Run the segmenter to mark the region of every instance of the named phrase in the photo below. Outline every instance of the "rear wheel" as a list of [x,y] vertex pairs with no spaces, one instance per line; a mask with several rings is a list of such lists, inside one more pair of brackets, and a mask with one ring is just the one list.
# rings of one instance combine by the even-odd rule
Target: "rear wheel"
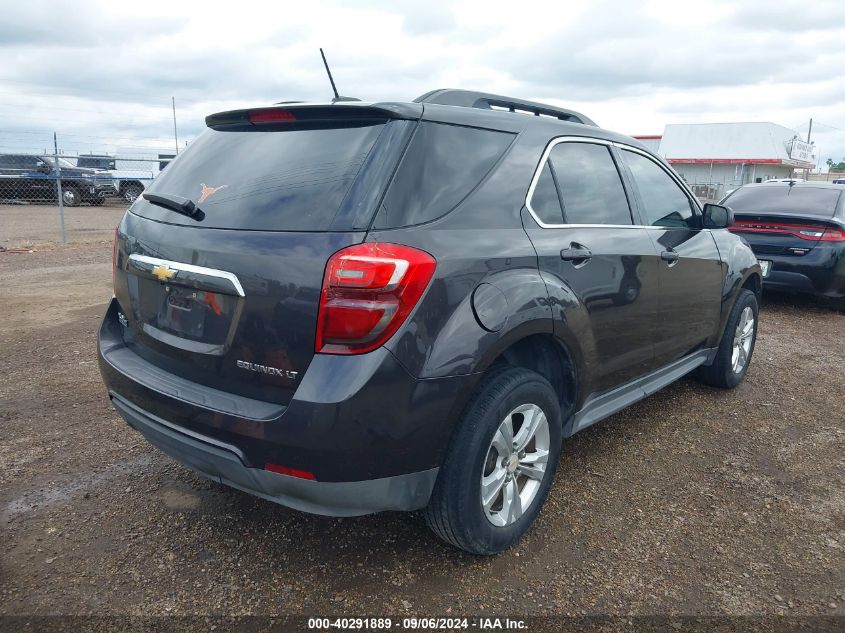
[[527,531],[541,510],[553,480],[561,448],[561,415],[557,397],[551,385],[539,374],[525,369],[508,367],[494,370],[483,382],[465,411],[453,438],[425,514],[428,524],[439,537],[457,547],[474,554],[495,554],[507,549]]
[[698,376],[704,383],[723,388],[735,388],[744,378],[750,364],[756,340],[759,309],[756,294],[744,288],[737,298],[729,316],[714,362],[710,365],[699,369]]
[[129,184],[124,188],[123,193],[123,197],[127,202],[132,203],[142,194],[144,189],[141,185],[137,184]]

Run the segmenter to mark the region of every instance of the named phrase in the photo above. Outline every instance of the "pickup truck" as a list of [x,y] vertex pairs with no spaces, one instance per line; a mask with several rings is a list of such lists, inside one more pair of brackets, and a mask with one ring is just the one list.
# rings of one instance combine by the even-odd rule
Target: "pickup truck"
[[137,169],[127,169],[126,166],[135,166],[135,164],[144,164],[140,161],[122,160],[108,155],[82,155],[77,158],[77,167],[93,169],[108,172],[113,181],[118,195],[131,203],[140,195],[153,179],[154,175],[151,170]]

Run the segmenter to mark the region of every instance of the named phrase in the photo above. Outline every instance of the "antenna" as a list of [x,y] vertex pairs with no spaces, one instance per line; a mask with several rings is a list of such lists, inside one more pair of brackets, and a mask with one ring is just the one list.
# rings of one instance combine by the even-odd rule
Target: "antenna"
[[320,48],[320,53],[329,79],[331,84],[334,95],[334,99],[338,99],[340,98],[334,81],[323,50],[324,49]]
[[332,103],[347,101],[360,101],[359,99],[351,97],[340,96],[338,92],[332,75],[323,50],[324,49],[320,48],[320,53],[333,90],[334,96]]

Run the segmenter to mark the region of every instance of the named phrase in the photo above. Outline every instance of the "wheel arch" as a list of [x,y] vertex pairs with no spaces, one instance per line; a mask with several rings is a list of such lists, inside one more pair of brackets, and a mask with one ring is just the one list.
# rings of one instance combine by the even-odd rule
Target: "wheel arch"
[[523,368],[536,372],[548,380],[557,394],[561,409],[562,421],[564,426],[574,412],[578,398],[579,373],[575,358],[565,344],[550,333],[533,333],[514,341],[500,352],[488,366],[488,370],[504,365]]

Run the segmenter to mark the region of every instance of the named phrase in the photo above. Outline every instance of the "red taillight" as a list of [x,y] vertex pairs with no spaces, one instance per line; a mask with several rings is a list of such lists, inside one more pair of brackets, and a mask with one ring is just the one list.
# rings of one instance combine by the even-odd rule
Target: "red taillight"
[[288,467],[270,463],[266,463],[265,466],[265,470],[279,474],[310,480],[316,480],[315,475],[311,472]]
[[784,223],[749,222],[737,221],[730,229],[737,232],[751,232],[788,235],[811,241],[845,241],[845,234],[842,230],[815,225],[788,224]]
[[429,253],[407,246],[385,243],[365,243],[346,248],[332,255],[326,266],[319,309],[315,347],[317,353],[348,354],[366,353],[380,346],[392,336],[408,316],[424,292],[436,269],[436,261]]
[[819,241],[834,242],[840,242],[845,241],[845,231],[839,229],[827,228],[824,232]]
[[295,121],[296,117],[290,110],[261,110],[257,111],[249,112],[249,121],[253,124],[274,123]]
[[116,227],[114,231],[112,261],[113,292],[116,294],[115,289],[116,274],[117,256],[118,245],[119,231],[119,227]]

